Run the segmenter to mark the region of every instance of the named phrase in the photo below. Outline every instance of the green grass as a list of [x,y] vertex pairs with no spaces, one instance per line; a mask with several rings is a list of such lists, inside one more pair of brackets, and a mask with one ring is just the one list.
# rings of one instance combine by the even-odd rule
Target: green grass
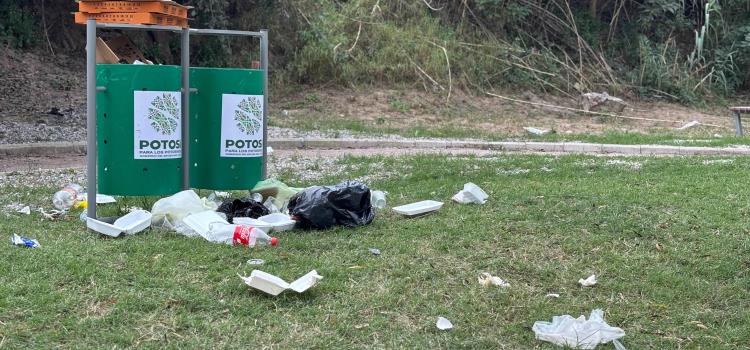
[[[0,343],[10,348],[111,348],[115,347],[182,348],[460,348],[555,349],[534,339],[531,324],[563,314],[586,315],[594,308],[603,308],[608,322],[627,331],[623,342],[629,349],[744,348],[750,335],[750,234],[750,188],[742,185],[750,169],[748,158],[735,158],[729,163],[703,164],[707,158],[612,158],[577,156],[503,155],[488,158],[429,156],[401,158],[346,158],[339,162],[346,175],[325,178],[319,183],[334,183],[344,177],[368,176],[371,187],[387,191],[389,207],[426,199],[447,201],[439,213],[408,220],[387,210],[379,212],[372,225],[355,229],[283,233],[278,248],[254,249],[217,245],[158,229],[131,237],[108,239],[86,232],[80,222],[72,217],[60,222],[41,221],[36,214],[0,219],[3,240],[13,232],[39,239],[42,249],[25,249],[6,245],[0,251]],[[305,294],[286,293],[274,298],[248,289],[235,274],[250,274],[246,259],[265,258],[264,270],[291,281],[314,268],[325,278]],[[3,205],[11,200],[46,205],[53,188],[1,187]],[[485,206],[457,205],[447,200],[470,180],[491,194]],[[507,289],[480,287],[476,278],[484,271],[500,276],[512,285]],[[437,316],[449,318],[456,328],[448,333],[435,330]],[[592,288],[579,287],[576,280],[596,273],[600,282]],[[143,204],[136,198],[121,201],[120,206]],[[371,246],[382,251],[380,258],[368,254]],[[286,176],[289,185],[310,185]],[[545,299],[546,293],[561,293],[560,299]],[[384,172],[373,173],[373,162]]]

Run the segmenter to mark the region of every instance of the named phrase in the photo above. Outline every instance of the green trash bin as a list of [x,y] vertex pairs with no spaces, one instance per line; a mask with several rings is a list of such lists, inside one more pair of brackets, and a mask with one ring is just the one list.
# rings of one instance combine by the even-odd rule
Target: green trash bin
[[177,66],[103,64],[97,66],[97,85],[107,89],[97,93],[98,185],[98,193],[114,195],[170,195],[182,189],[181,130],[181,68]]
[[263,172],[264,126],[264,104],[263,71],[259,70],[212,68],[191,68],[190,73],[191,87],[197,89],[197,93],[191,95],[190,104],[190,187],[217,190],[234,190],[249,189],[262,179]]
[[[177,66],[133,65],[97,65],[97,85],[107,89],[97,93],[98,163],[99,193],[115,195],[169,195],[182,190],[181,103],[181,68]],[[190,68],[190,86],[198,91],[190,96],[189,137],[190,187],[217,190],[232,190],[249,189],[262,179],[264,163],[264,78],[262,70],[205,68]]]

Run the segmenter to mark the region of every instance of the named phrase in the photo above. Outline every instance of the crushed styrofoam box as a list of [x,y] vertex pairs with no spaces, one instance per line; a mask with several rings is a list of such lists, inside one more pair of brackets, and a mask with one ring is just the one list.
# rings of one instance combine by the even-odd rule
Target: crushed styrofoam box
[[431,200],[426,200],[410,204],[394,207],[393,210],[397,213],[407,216],[415,216],[420,215],[439,210],[443,205],[443,203]]
[[118,219],[112,224],[101,221],[91,218],[86,219],[87,228],[108,236],[114,237],[118,237],[123,233],[130,235],[143,231],[151,225],[152,215],[150,212],[143,210],[136,210]]
[[466,183],[463,189],[451,198],[456,202],[462,204],[468,204],[472,203],[479,204],[484,204],[489,196],[486,192],[481,189],[480,187],[473,183]]
[[295,291],[298,293],[302,293],[315,285],[315,284],[324,277],[317,274],[316,270],[313,270],[291,283],[288,283],[282,279],[274,275],[258,270],[253,270],[248,278],[240,276],[247,285],[271,295],[276,296],[288,289]]

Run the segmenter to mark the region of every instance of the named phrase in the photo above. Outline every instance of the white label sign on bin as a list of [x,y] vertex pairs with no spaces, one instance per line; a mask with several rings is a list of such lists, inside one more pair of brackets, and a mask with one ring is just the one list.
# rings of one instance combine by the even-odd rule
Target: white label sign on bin
[[262,157],[263,153],[263,136],[264,100],[263,95],[252,95],[222,94],[222,111],[220,157]]
[[182,116],[181,105],[181,93],[172,91],[134,91],[134,159],[170,159],[181,158],[182,151],[181,142],[181,120]]

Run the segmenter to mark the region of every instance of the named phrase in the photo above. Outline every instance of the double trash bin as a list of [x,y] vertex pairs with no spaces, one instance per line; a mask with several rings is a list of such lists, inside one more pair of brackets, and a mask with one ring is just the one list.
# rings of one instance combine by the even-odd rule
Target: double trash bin
[[[96,68],[97,86],[106,88],[97,92],[98,193],[127,196],[168,195],[182,190],[182,159],[181,66],[100,64]],[[264,72],[260,70],[213,68],[190,68],[190,81],[189,118],[189,187],[218,190],[249,189],[262,179],[264,163],[264,93]]]

